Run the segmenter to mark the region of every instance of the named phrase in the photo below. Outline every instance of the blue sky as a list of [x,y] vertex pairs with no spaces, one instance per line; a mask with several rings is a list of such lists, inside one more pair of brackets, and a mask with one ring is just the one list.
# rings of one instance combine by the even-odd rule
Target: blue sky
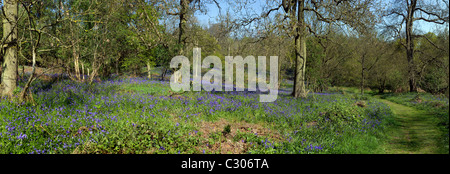
[[[205,6],[209,9],[208,10],[207,14],[202,14],[198,11],[195,15],[199,21],[202,26],[208,26],[209,22],[214,23],[215,23],[217,18],[219,14],[219,10],[215,4],[208,4]],[[442,25],[421,21],[418,21],[414,23],[415,27],[425,32],[431,32],[435,31],[437,27],[442,27]],[[255,0],[254,3],[249,5],[247,9],[253,9],[255,13],[259,14],[263,11],[261,7],[265,4],[265,0]],[[227,10],[229,11],[232,16],[234,15],[233,8],[230,8],[228,3],[223,1],[219,1],[222,15],[226,14]],[[239,17],[234,17],[237,18]]]
[[[209,21],[213,23],[218,20],[215,19],[219,16],[219,10],[216,4],[208,4],[205,6],[209,9],[207,14],[202,14],[198,11],[195,15],[198,19],[201,24],[207,26]],[[265,4],[265,0],[254,0],[253,3],[249,4],[248,8],[246,9],[250,9],[250,8],[259,14],[263,11],[261,6]],[[223,14],[224,16],[228,10],[230,13],[230,15],[235,16],[233,7],[230,7],[228,3],[220,0],[218,2],[220,3],[222,16]],[[235,17],[233,18],[237,18],[239,17]]]

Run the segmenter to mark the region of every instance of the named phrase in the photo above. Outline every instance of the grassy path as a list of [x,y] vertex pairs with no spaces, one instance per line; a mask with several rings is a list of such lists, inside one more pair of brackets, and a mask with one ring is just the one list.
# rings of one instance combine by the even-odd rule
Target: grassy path
[[430,114],[424,111],[419,110],[403,105],[391,102],[387,100],[383,99],[378,99],[381,101],[389,105],[393,111],[395,115],[395,124],[387,130],[387,134],[389,139],[385,145],[384,149],[386,154],[437,154],[439,150],[436,144],[436,140],[438,139],[439,131],[436,126],[435,118]]

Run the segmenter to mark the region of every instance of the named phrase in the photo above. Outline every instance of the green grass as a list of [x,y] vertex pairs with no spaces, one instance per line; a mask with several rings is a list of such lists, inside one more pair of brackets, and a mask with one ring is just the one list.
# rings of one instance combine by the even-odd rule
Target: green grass
[[394,112],[396,120],[396,124],[387,129],[389,133],[389,140],[386,144],[387,153],[404,154],[402,153],[413,154],[437,154],[441,153],[448,154],[448,147],[442,146],[440,136],[441,132],[437,126],[438,119],[431,114],[426,112],[402,105],[394,103],[385,100],[383,101],[390,105]]
[[[378,153],[399,154],[407,153],[422,154],[449,154],[449,147],[448,122],[449,116],[448,99],[444,96],[437,96],[426,93],[403,93],[399,94],[389,93],[379,96],[374,96],[377,98],[379,97],[381,101],[389,105],[394,112],[394,116],[387,122],[392,123],[386,127],[385,131],[387,138],[385,142],[381,146],[383,150]],[[333,92],[341,93],[344,95],[351,96],[356,99],[364,100],[378,94],[376,92],[366,91],[364,96],[359,95],[360,89],[353,87],[334,87],[330,89]]]

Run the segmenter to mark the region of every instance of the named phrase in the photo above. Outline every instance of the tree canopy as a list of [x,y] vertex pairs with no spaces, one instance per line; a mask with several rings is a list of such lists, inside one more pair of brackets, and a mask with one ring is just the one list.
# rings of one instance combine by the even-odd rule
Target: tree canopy
[[[16,87],[15,80],[19,74],[25,74],[25,67],[41,67],[64,75],[75,81],[91,82],[98,78],[106,78],[116,75],[140,76],[148,73],[150,79],[153,67],[162,67],[164,75],[168,70],[170,59],[179,54],[192,58],[192,48],[197,47],[202,48],[202,57],[214,55],[222,59],[228,55],[279,56],[279,81],[293,81],[293,96],[301,97],[309,91],[320,92],[331,86],[358,86],[363,93],[365,88],[395,91],[406,91],[423,90],[433,93],[449,93],[448,1],[438,1],[434,2],[410,0],[387,2],[372,0],[330,1],[300,0],[284,0],[261,2],[262,7],[258,11],[252,1],[186,0],[4,0],[1,4],[2,12],[0,30],[3,34],[0,51],[2,96],[11,96]],[[212,22],[199,21],[199,15],[207,14],[210,6],[215,6],[219,11]],[[419,21],[440,25],[435,30],[425,32],[415,24]],[[40,74],[33,71],[30,83]]]

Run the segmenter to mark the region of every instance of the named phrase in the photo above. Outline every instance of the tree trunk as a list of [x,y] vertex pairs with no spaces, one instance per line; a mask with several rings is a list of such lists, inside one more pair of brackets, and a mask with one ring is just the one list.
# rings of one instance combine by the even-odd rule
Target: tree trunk
[[[282,57],[280,57],[278,60],[278,78],[279,76],[278,80],[277,89],[280,89],[283,78],[281,68],[281,63]],[[281,48],[282,42],[281,37],[280,40],[278,50],[278,55],[281,56]]]
[[308,95],[305,89],[305,78],[306,56],[306,38],[304,14],[304,2],[303,0],[299,0],[298,3],[298,18],[295,37],[295,52],[296,56],[295,69],[294,88],[293,93],[294,98],[296,98],[300,97],[304,98]]
[[2,61],[0,58],[0,97],[2,93],[2,78],[1,80],[2,74],[2,68],[3,64],[2,66]]
[[362,65],[361,72],[361,84],[360,88],[361,92],[361,95],[364,95],[364,81],[365,75],[364,73],[365,69],[364,65],[365,61],[365,55],[364,53],[361,59],[361,67]]
[[133,76],[136,77],[137,77],[138,70],[138,66],[135,64],[132,69],[134,70],[132,70],[133,72]]
[[[22,70],[21,79],[25,78],[24,77],[25,69],[25,64],[23,64],[22,68],[23,66]],[[1,76],[1,72],[0,74]]]
[[365,81],[364,67],[362,68],[361,77],[361,95],[364,95],[364,79]]
[[[35,76],[36,62],[36,49],[32,40],[31,42],[32,48],[32,71],[30,76],[27,82],[24,86],[23,90],[21,92],[19,97],[19,101],[21,102],[25,101],[26,94],[31,84],[34,80]],[[30,36],[31,40],[34,39],[33,38],[30,31]],[[32,97],[31,99],[31,101],[33,101]],[[31,97],[33,96],[29,96]],[[30,92],[31,94],[31,91]]]
[[120,71],[119,67],[120,69],[119,62],[121,57],[121,53],[119,51],[118,55],[119,54],[117,57],[117,58],[115,62],[115,68],[117,76],[119,76]]
[[1,96],[8,96],[12,97],[14,89],[16,88],[17,84],[16,79],[17,81],[17,37],[18,32],[17,28],[18,10],[18,5],[17,0],[3,0],[4,4],[3,9],[5,16],[3,20],[3,38],[7,45],[5,49],[4,58],[4,62],[2,66],[2,70],[3,70],[1,78],[2,78],[2,88],[1,92],[2,92]]
[[[16,63],[16,69],[15,67],[16,71],[16,83],[18,83],[18,78],[20,77],[19,74],[19,59],[16,59],[17,60]],[[21,50],[17,50],[17,52],[19,51]],[[19,40],[18,42],[20,42]],[[18,56],[16,57],[18,58]]]
[[97,75],[100,65],[97,65],[98,62],[97,58],[98,60],[97,51],[98,45],[96,45],[96,46],[93,53],[92,69],[92,72],[89,77],[89,83],[90,85],[93,81],[95,76]]
[[[72,53],[74,64],[75,74],[75,78],[76,80],[80,80],[79,62],[79,55],[77,51],[77,44],[75,36],[75,31],[73,28],[73,26],[72,21],[69,21],[69,27],[71,34],[70,40],[72,48]],[[60,5],[62,9],[62,10],[66,12],[64,13],[66,18],[68,19],[72,17],[69,14],[69,10],[66,11],[65,10],[65,8],[61,0]]]
[[151,79],[151,66],[149,60],[147,63],[148,79],[152,80]]
[[186,17],[188,9],[189,9],[189,4],[191,0],[180,0],[180,4],[181,8],[179,15],[179,33],[178,44],[181,44],[181,48],[179,51],[179,55],[182,55],[183,53],[184,48],[185,44],[185,40],[184,35],[187,21],[187,17]]
[[413,58],[414,56],[414,44],[412,36],[413,24],[413,17],[416,6],[416,0],[412,0],[410,5],[409,5],[407,14],[406,23],[406,52],[408,64],[408,74],[409,80],[410,92],[414,92],[417,91],[415,77],[415,66]]
[[[23,90],[21,92],[19,97],[19,101],[21,102],[25,101],[26,97],[26,94],[30,87],[32,82],[34,81],[36,68],[36,47],[34,43],[33,36],[31,28],[32,28],[32,22],[29,12],[28,15],[29,29],[31,49],[32,61],[32,71],[30,76],[27,82],[24,86]],[[29,97],[31,101],[33,101],[34,104],[34,101],[31,95]],[[37,42],[38,43],[40,42],[40,37],[38,37],[39,39]],[[24,64],[23,68],[24,70],[24,66],[25,66]],[[31,90],[29,93],[31,94]]]
[[81,61],[82,71],[81,73],[83,82],[85,80],[85,76],[84,71],[85,73],[84,68],[84,63],[82,62]]
[[93,65],[93,70],[89,77],[89,84],[92,84],[93,81],[95,76],[97,75],[98,69],[99,68],[94,68],[96,63],[95,62],[94,60]]
[[73,43],[72,48],[72,50],[74,61],[75,76],[77,80],[80,80],[79,62],[79,55],[78,55],[75,43],[73,41],[72,45]]
[[161,75],[161,79],[159,80],[164,81],[164,79],[168,69],[165,67],[163,67],[162,74]]
[[383,80],[382,78],[382,82],[381,85],[379,89],[379,93],[382,94],[383,94],[385,89],[386,89],[386,76]]
[[[183,55],[186,43],[186,39],[184,35],[187,21],[187,15],[186,17],[189,8],[189,4],[190,4],[192,0],[180,0],[180,6],[181,8],[179,12],[179,32],[178,39],[177,43],[181,46],[180,50],[178,50],[178,55]],[[175,72],[171,75],[175,75],[175,80],[178,75],[177,72],[176,74],[178,68],[172,68],[173,72]],[[166,68],[163,73],[161,78],[162,78],[163,80],[167,70]]]

